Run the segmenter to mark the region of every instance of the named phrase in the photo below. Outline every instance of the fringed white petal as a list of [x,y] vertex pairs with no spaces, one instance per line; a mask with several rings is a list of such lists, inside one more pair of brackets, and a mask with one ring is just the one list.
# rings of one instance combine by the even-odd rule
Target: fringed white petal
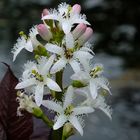
[[91,78],[89,85],[91,95],[94,100],[96,98],[98,93],[97,94],[98,91],[97,86],[93,80]]
[[69,63],[71,66],[74,72],[76,73],[80,71],[80,64],[75,60],[70,61]]
[[69,120],[70,122],[76,129],[81,135],[82,137],[83,135],[83,129],[77,117],[75,116],[70,116]]
[[61,105],[60,104],[50,100],[43,100],[42,103],[42,105],[49,109],[50,110],[60,113],[63,113],[63,109]]
[[88,97],[89,95],[89,89],[86,87],[82,88],[78,88],[74,90],[74,93],[81,95],[85,97]]
[[95,108],[102,110],[110,119],[112,119],[112,115],[111,117],[112,113],[112,110],[109,105],[108,106],[105,102],[105,98],[102,96],[100,95],[99,94],[95,100],[90,100],[91,104],[92,107]]
[[24,37],[21,37],[17,39],[17,42],[14,46],[11,52],[13,53],[13,61],[15,61],[15,60],[17,56],[20,52],[21,52],[22,48],[23,50],[26,45],[26,41]]
[[70,33],[72,26],[70,22],[68,21],[70,20],[65,20],[60,24],[62,24],[62,28],[65,34],[66,34]]
[[77,107],[73,109],[73,115],[79,115],[86,114],[94,112],[94,109],[90,107],[84,107],[80,106],[82,107]]
[[83,19],[77,19],[73,22],[78,23],[83,23],[89,25],[91,24]]
[[57,14],[58,13],[54,14],[50,14],[42,17],[42,20],[48,20],[46,19],[51,20],[59,20],[59,18]]
[[32,42],[32,48],[37,47],[35,46],[43,45],[37,40],[36,35],[39,34],[37,28],[36,24],[35,26],[32,27],[29,31],[29,35],[30,39],[29,37],[31,44]]
[[65,2],[58,5],[58,10],[61,16],[62,15],[65,13],[66,15],[68,11],[68,9],[70,5],[69,5]]
[[29,79],[28,79],[17,84],[15,88],[16,89],[21,89],[34,85],[36,82],[37,81],[33,78]]
[[43,97],[44,85],[42,84],[40,84],[36,86],[35,91],[35,101],[38,106],[40,106],[42,103]]
[[79,50],[91,53],[92,55],[96,55],[95,54],[90,48],[86,47],[83,47]]
[[80,62],[83,66],[85,71],[89,72],[90,68],[90,64],[89,63],[92,58],[93,58],[93,54],[92,56],[89,52],[80,51],[78,51],[74,53],[74,57],[78,59],[79,59]]
[[88,83],[91,77],[90,77],[89,73],[82,71],[80,71],[76,73],[71,76],[72,81],[73,80],[77,80],[81,81],[85,83]]
[[41,74],[44,75],[48,73],[54,61],[55,57],[55,55],[51,55],[48,60],[42,68],[41,70]]
[[61,89],[57,83],[51,79],[49,78],[47,78],[46,81],[46,83],[49,88],[49,89],[60,92],[61,90]]
[[93,55],[88,52],[79,50],[79,52],[78,50],[75,54],[75,57],[79,58],[79,59],[83,58],[84,59],[89,60],[93,58]]
[[65,94],[63,106],[64,109],[68,107],[67,106],[71,104],[72,103],[73,95],[73,91],[74,93],[73,88],[72,86],[69,86],[66,93]]
[[25,49],[30,52],[33,52],[33,47],[32,43],[30,39],[28,39],[26,44]]
[[53,74],[61,70],[66,66],[67,62],[65,59],[61,58],[52,66],[50,73]]
[[72,49],[74,46],[74,39],[72,33],[69,33],[65,35],[66,43],[66,48],[68,49]]
[[112,109],[108,106],[104,107],[99,107],[99,109],[103,111],[109,118],[111,121],[112,119],[112,115],[111,117],[112,113]]
[[63,126],[67,120],[67,119],[65,115],[60,115],[57,119],[56,123],[54,124],[53,129],[56,130]]
[[95,78],[95,81],[97,84],[98,85],[102,88],[106,90],[111,94],[111,92],[108,86],[109,84],[108,80],[106,78],[102,77],[98,78]]
[[64,54],[64,52],[62,48],[56,45],[49,43],[48,42],[45,46],[46,50],[48,50],[50,52],[60,55]]

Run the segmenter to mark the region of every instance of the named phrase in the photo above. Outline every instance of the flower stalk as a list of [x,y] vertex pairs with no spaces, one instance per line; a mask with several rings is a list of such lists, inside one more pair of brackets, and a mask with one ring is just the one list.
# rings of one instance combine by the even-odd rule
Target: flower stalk
[[[50,9],[44,9],[41,16],[43,22],[31,28],[29,32],[29,35],[25,35],[24,32],[21,32],[21,36],[17,41],[12,50],[14,62],[20,52],[24,49],[34,54],[34,61],[28,61],[24,66],[24,70],[19,82],[14,89],[20,90],[16,101],[20,102],[17,111],[20,116],[23,109],[31,113],[36,117],[43,120],[49,127],[53,129],[52,136],[51,135],[52,140],[66,140],[71,136],[78,132],[82,137],[84,132],[83,129],[84,123],[83,116],[87,116],[87,114],[95,112],[96,107],[102,111],[111,119],[111,111],[110,107],[105,102],[103,91],[107,93],[111,93],[109,87],[109,83],[107,79],[102,75],[103,71],[103,66],[99,64],[92,65],[94,54],[89,41],[93,34],[93,31],[91,27],[84,14],[81,14],[81,6],[77,4],[72,6],[65,3],[61,3],[56,10]],[[67,85],[63,85],[63,78],[68,78],[63,75],[64,70],[68,68],[68,64],[72,68],[73,72],[72,76],[68,72],[68,76],[70,76],[71,83]],[[40,107],[42,105],[55,114],[54,119],[50,120],[43,111]],[[79,97],[80,96],[84,97],[83,101],[75,100],[75,96]],[[47,94],[50,98],[46,100],[43,97]]]

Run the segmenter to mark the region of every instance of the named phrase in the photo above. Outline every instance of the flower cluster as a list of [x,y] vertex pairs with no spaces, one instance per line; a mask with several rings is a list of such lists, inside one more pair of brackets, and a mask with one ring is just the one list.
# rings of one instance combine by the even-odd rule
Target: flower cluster
[[[28,36],[21,32],[20,31],[20,36],[17,42],[12,50],[13,56],[14,54],[13,60],[15,60],[17,56],[23,48],[30,52],[34,55],[35,61],[28,61],[24,66],[24,70],[19,82],[15,88],[18,90],[22,90],[22,93],[18,96],[17,100],[19,101],[20,106],[17,110],[24,109],[29,112],[34,114],[34,108],[38,108],[42,105],[56,113],[55,119],[53,121],[53,128],[54,130],[58,129],[62,127],[66,128],[67,124],[69,123],[71,127],[78,131],[83,136],[83,115],[91,113],[95,111],[95,109],[99,109],[103,111],[111,118],[111,110],[109,106],[105,103],[105,97],[106,93],[111,93],[109,87],[109,83],[107,79],[103,75],[103,66],[100,64],[96,64],[92,67],[91,61],[94,57],[94,53],[91,48],[91,45],[88,41],[92,35],[93,31],[89,23],[86,19],[86,16],[81,14],[81,6],[77,4],[71,6],[65,3],[63,3],[58,6],[58,9],[44,9],[42,13],[42,23],[31,28]],[[64,87],[63,82],[63,72],[66,69],[69,64],[73,70],[73,74],[70,76],[71,80],[71,84]],[[84,101],[74,103],[74,96],[84,96]],[[48,94],[51,96],[51,100],[44,100],[44,95]],[[40,40],[37,38],[40,37]]]

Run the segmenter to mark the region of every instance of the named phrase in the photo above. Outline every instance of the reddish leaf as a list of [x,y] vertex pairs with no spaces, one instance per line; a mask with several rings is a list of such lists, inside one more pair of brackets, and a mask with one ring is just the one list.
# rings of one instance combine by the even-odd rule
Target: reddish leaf
[[2,140],[6,139],[6,138],[3,138],[7,136],[7,139],[7,140],[29,140],[29,138],[32,133],[32,125],[33,127],[32,121],[32,117],[29,113],[25,112],[23,117],[18,117],[16,111],[17,113],[18,102],[17,104],[16,97],[16,90],[14,89],[16,85],[18,82],[17,78],[15,77],[9,67],[8,65],[8,69],[3,79],[0,84],[0,137],[2,137],[2,139],[0,138]]

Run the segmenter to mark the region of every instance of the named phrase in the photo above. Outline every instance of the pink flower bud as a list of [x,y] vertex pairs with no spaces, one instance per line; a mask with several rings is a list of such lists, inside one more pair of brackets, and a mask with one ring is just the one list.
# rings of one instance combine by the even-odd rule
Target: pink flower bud
[[44,9],[42,13],[42,17],[48,15],[49,13],[48,9]]
[[78,4],[74,4],[76,5],[73,5],[72,9],[73,13],[78,14],[81,12],[81,6]]
[[80,46],[84,44],[84,43],[88,41],[93,34],[93,32],[92,28],[88,27],[87,27],[86,31],[84,33],[78,40],[78,42]]
[[86,30],[87,27],[86,24],[80,23],[80,25],[79,23],[75,29],[74,29],[72,33],[74,38],[75,39],[79,38]]
[[45,40],[48,41],[52,38],[52,34],[51,33],[48,29],[44,24],[39,24],[37,27],[38,32],[41,37]]

